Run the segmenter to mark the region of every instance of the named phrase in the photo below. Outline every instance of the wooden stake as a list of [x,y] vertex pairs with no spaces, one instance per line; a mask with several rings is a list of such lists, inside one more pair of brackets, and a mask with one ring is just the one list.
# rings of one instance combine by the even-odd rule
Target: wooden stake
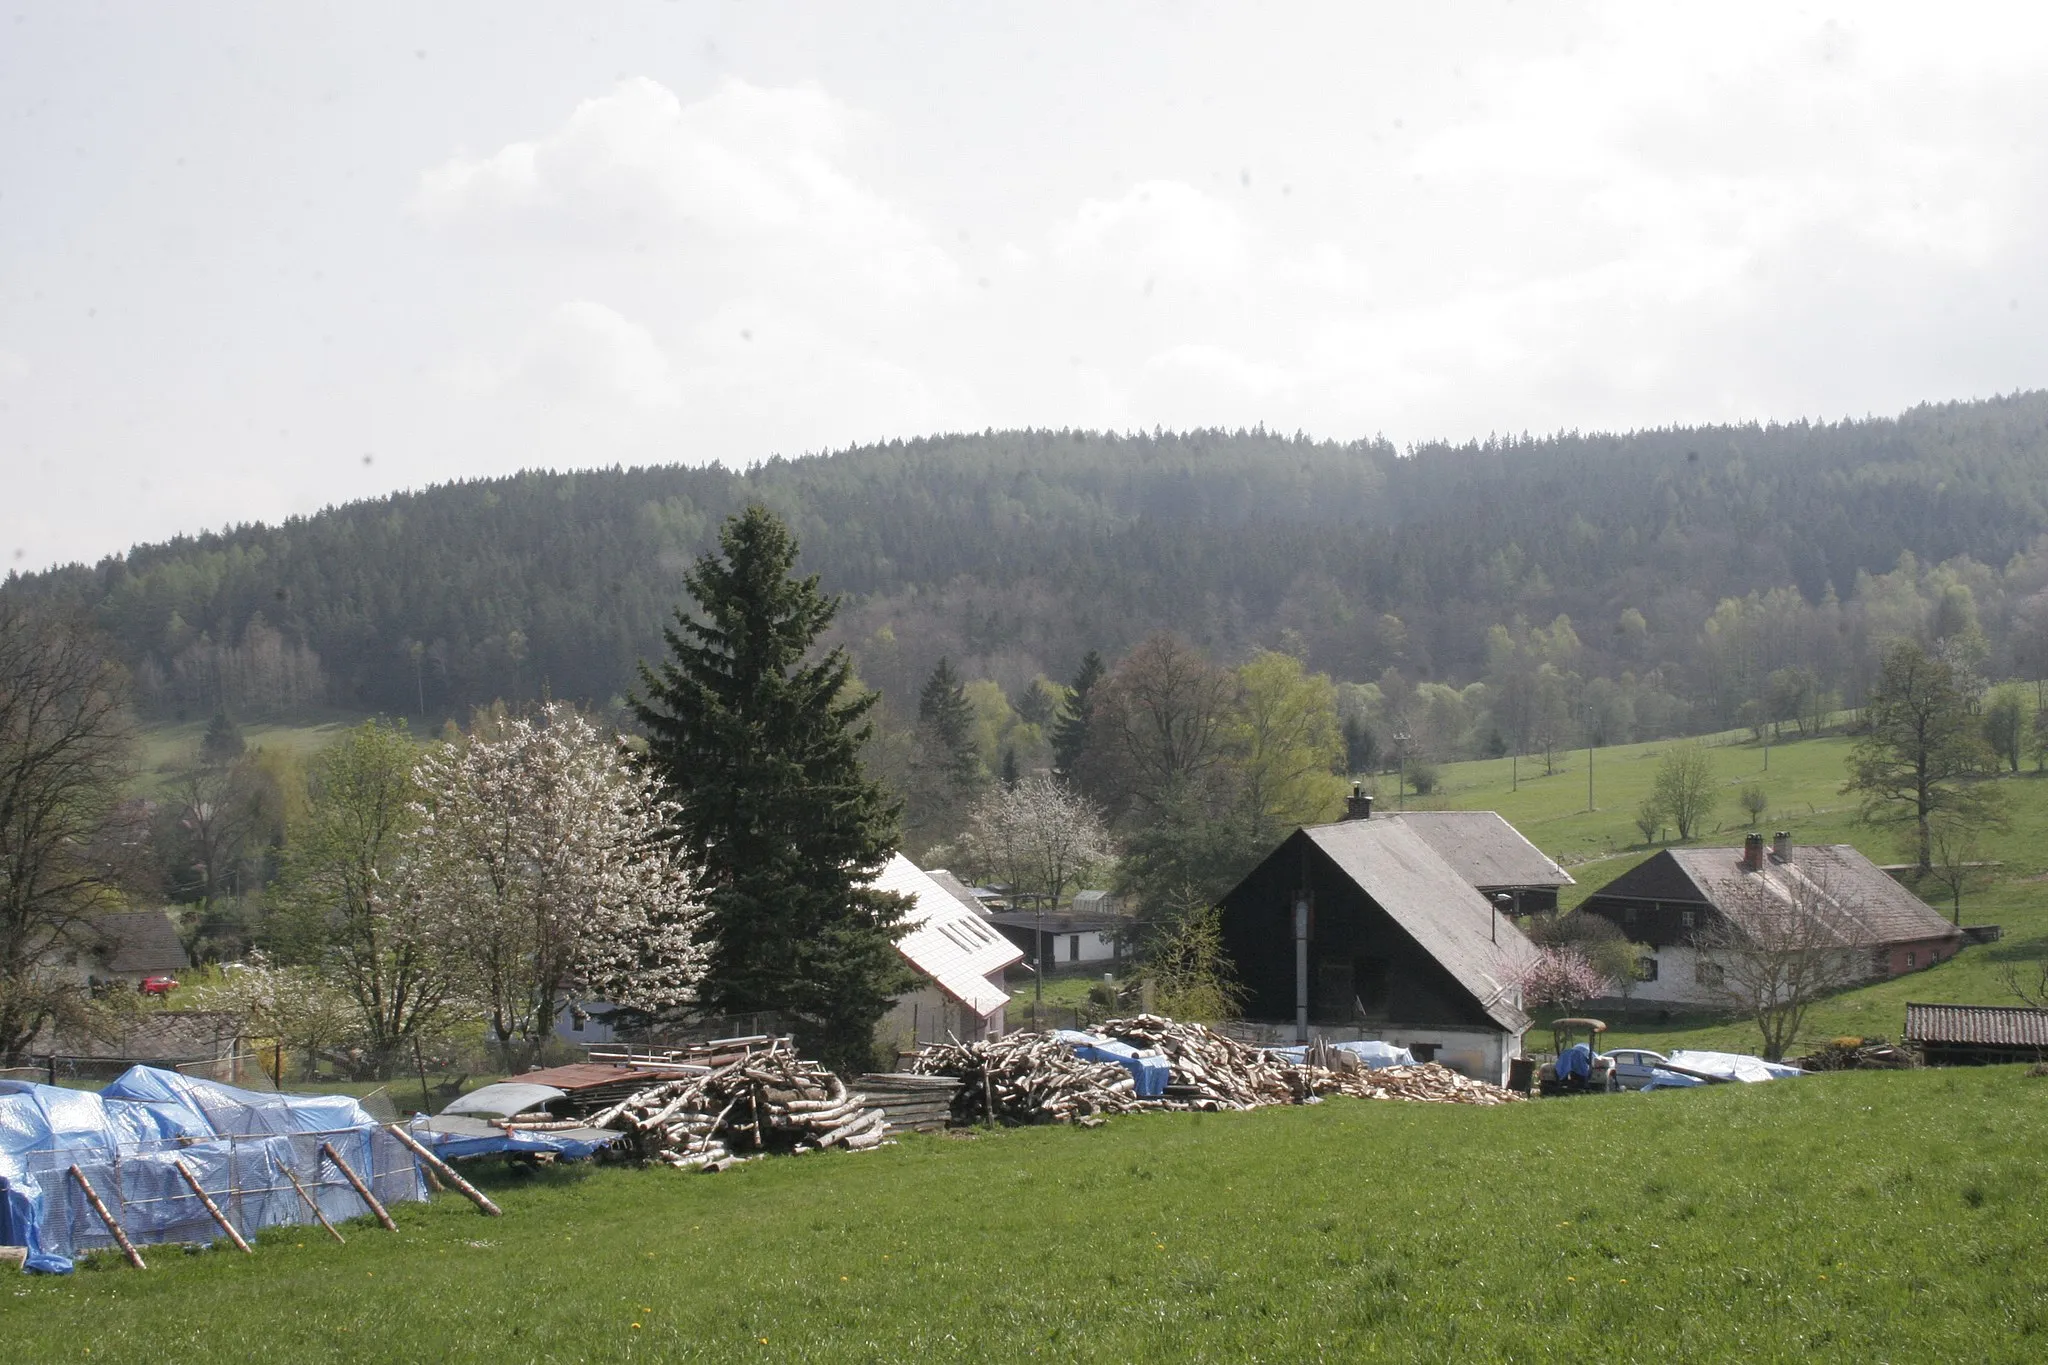
[[320,1209],[316,1202],[289,1166],[279,1163],[273,1156],[271,1164],[285,1175],[314,1216],[336,1241],[345,1244],[346,1238],[337,1230]]
[[252,1249],[224,1214],[212,1197],[207,1193],[194,1173],[183,1159],[177,1159],[174,1165],[197,1198],[201,1201],[206,1210],[237,1248],[246,1254],[253,1254]]
[[323,1142],[320,1150],[339,1170],[385,1229],[394,1232],[398,1230],[395,1223],[364,1181],[358,1176],[329,1143]]
[[400,1126],[386,1125],[387,1130],[418,1157],[431,1173],[436,1173],[445,1181],[468,1198],[487,1216],[502,1216],[501,1209]]
[[133,1267],[139,1270],[147,1270],[146,1263],[122,1227],[97,1193],[78,1165],[74,1164],[69,1167],[69,1174],[76,1182]]

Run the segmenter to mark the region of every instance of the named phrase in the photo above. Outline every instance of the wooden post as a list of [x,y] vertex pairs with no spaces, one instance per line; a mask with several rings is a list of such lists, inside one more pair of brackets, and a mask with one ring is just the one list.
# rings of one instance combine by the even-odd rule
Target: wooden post
[[413,1039],[413,1048],[415,1055],[416,1068],[422,1089],[423,1099],[423,1112],[432,1112],[432,1095],[428,1085],[427,1077],[424,1067],[423,1054],[419,1039],[416,1035]]
[[237,1248],[246,1254],[253,1254],[252,1249],[203,1187],[193,1171],[181,1158],[173,1163],[194,1194],[202,1203],[206,1210]]
[[380,1223],[386,1230],[397,1232],[397,1227],[385,1208],[366,1184],[342,1158],[330,1143],[323,1142],[320,1150],[340,1171]]
[[385,1126],[387,1130],[418,1157],[430,1172],[437,1174],[450,1185],[468,1198],[487,1216],[502,1216],[501,1209],[401,1127],[392,1124]]
[[320,1224],[338,1242],[345,1244],[346,1238],[337,1230],[320,1209],[316,1202],[289,1166],[278,1162],[273,1155],[272,1160],[273,1167],[281,1171],[289,1181]]
[[78,1165],[74,1164],[69,1167],[69,1174],[75,1180],[96,1213],[110,1232],[132,1266],[139,1270],[147,1270],[146,1263],[124,1230],[93,1187]]

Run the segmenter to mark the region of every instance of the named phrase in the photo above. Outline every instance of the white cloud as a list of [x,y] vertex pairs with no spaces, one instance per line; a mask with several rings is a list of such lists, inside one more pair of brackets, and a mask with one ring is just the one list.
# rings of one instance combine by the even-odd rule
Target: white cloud
[[1240,285],[1251,266],[1250,234],[1239,213],[1231,206],[1182,182],[1154,180],[1136,184],[1118,199],[1089,199],[1051,232],[1054,257],[1066,264],[1120,279],[1147,292],[1161,283],[1204,289]]
[[487,157],[458,156],[423,174],[413,207],[427,223],[481,240],[647,254],[653,264],[724,271],[763,281],[780,273],[797,280],[834,279],[901,298],[942,293],[958,286],[959,269],[913,216],[856,177],[846,164],[851,143],[868,128],[868,119],[815,87],[766,88],[729,78],[703,99],[686,104],[664,84],[639,76],[577,106],[558,130],[536,140],[509,143]]

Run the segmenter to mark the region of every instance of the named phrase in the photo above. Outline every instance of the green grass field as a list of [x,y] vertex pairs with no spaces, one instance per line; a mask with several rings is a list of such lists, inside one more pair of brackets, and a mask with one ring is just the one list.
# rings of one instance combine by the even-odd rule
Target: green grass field
[[774,1159],[715,1176],[586,1167],[489,1181],[507,1216],[487,1221],[454,1195],[399,1209],[396,1236],[359,1221],[339,1247],[312,1228],[266,1233],[254,1257],[157,1249],[147,1274],[105,1258],[71,1279],[21,1278],[0,1302],[0,1336],[10,1360],[788,1361],[1047,1360],[2038,1360],[2048,1354],[2048,1081],[2004,1069],[1851,1074],[1756,1086],[1561,1100],[1490,1109],[1349,1101],[1244,1114],[1131,1116],[1094,1131],[1048,1128],[913,1139],[869,1154]]

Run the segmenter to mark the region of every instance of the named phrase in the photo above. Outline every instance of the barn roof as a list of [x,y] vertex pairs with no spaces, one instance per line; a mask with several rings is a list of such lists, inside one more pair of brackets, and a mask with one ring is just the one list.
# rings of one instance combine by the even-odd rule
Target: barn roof
[[2048,1048],[2048,1010],[2030,1008],[1907,1003],[1904,1037],[1911,1042],[2043,1048]]
[[1472,886],[1488,890],[1515,887],[1558,887],[1573,884],[1574,879],[1499,814],[1492,811],[1412,811],[1372,817],[1374,821],[1390,820],[1410,827]]
[[177,972],[190,967],[190,959],[166,910],[106,912],[89,916],[91,926],[100,942],[100,955],[107,971],[123,973]]
[[872,884],[876,889],[899,893],[912,899],[895,946],[910,964],[984,1019],[1008,1002],[1008,994],[986,978],[1022,960],[1025,954],[1008,939],[990,928],[983,918],[900,853],[894,855]]
[[1493,905],[1415,829],[1401,820],[1373,818],[1305,828],[1303,834],[1470,993],[1492,1020],[1511,1033],[1527,1029],[1531,1019],[1517,1004],[1512,981],[1537,955],[1537,951],[1509,918],[1497,915]]
[[1744,870],[1741,848],[1676,848],[1665,852],[1714,908],[1741,927],[1745,912],[1757,904],[1746,889],[1761,884],[1783,905],[1795,904],[1794,895],[1803,892],[1808,903],[1819,905],[1835,935],[1848,945],[1868,946],[1959,937],[1959,932],[1939,912],[1883,872],[1876,864],[1849,845],[1811,845],[1791,847],[1788,858],[1766,853],[1761,871]]

